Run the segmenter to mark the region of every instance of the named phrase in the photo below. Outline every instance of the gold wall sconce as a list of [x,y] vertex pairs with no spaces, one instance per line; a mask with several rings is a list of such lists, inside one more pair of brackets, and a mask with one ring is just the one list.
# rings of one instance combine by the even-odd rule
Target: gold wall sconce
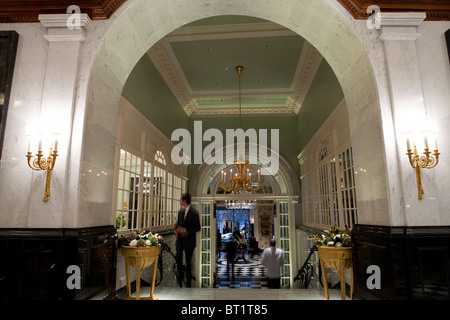
[[50,195],[50,184],[52,169],[53,171],[55,164],[57,155],[57,140],[56,140],[54,148],[50,147],[50,154],[46,159],[43,154],[42,149],[42,145],[40,142],[38,152],[34,157],[29,149],[26,156],[28,159],[28,164],[30,168],[36,171],[47,171],[45,190],[43,201],[47,202]]
[[[415,139],[407,136],[406,140],[407,144],[407,152],[406,154],[412,167],[416,172],[416,177],[418,189],[418,199],[422,199],[424,192],[422,186],[420,168],[427,169],[433,168],[438,164],[439,160],[439,155],[436,138],[437,130],[426,130],[415,134]],[[421,137],[423,140],[423,155],[420,155],[417,150],[417,141],[421,141]],[[431,152],[428,144],[429,142],[428,136],[433,136],[432,142],[433,140],[434,144],[432,147],[433,152]]]
[[[46,171],[46,178],[45,191],[43,201],[47,202],[50,195],[50,184],[52,172],[55,166],[56,159],[58,155],[58,137],[62,132],[55,123],[41,123],[37,124],[32,124],[27,127],[27,135],[29,138],[28,147],[28,151],[26,155],[28,166],[35,171]],[[34,156],[30,146],[37,144],[39,142],[37,153]],[[49,150],[49,154],[47,158],[44,154],[44,150]]]

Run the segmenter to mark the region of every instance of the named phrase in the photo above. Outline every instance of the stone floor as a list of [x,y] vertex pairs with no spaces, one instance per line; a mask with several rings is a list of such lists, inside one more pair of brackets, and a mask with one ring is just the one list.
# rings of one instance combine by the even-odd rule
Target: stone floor
[[[250,289],[222,289],[214,288],[213,289],[168,287],[162,288],[155,287],[154,295],[160,300],[280,300],[284,301],[289,300],[325,300],[325,295],[323,289]],[[329,289],[330,300],[341,300],[341,294],[340,289]],[[140,297],[149,297],[150,287],[142,287]],[[98,295],[91,300],[101,300],[104,296]],[[119,295],[118,299],[125,298]],[[135,292],[131,295],[135,298]]]

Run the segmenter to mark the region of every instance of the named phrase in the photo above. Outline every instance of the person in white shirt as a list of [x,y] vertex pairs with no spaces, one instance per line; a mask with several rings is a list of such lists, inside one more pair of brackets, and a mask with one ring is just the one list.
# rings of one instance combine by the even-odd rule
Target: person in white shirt
[[266,268],[266,274],[268,286],[269,289],[276,289],[280,288],[281,268],[284,264],[284,260],[282,250],[276,248],[276,241],[273,237],[270,241],[270,246],[263,251],[261,259],[261,263],[264,268]]

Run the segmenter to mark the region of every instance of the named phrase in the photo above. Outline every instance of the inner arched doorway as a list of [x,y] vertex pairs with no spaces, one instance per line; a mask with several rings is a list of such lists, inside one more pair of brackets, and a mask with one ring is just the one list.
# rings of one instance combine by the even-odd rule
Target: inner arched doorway
[[[193,196],[193,202],[200,210],[202,225],[202,229],[200,233],[199,245],[196,250],[196,271],[201,287],[212,287],[216,278],[217,249],[216,237],[224,220],[219,221],[220,211],[229,212],[225,208],[225,200],[251,200],[257,202],[256,208],[249,210],[249,221],[251,213],[254,222],[249,224],[247,230],[243,230],[239,224],[231,224],[231,232],[237,231],[241,233],[241,238],[247,239],[246,247],[250,247],[250,238],[258,243],[257,248],[262,249],[268,247],[270,239],[274,237],[277,242],[277,246],[283,250],[285,264],[281,271],[281,288],[292,288],[293,282],[293,274],[297,268],[296,263],[295,218],[297,211],[298,196],[300,192],[300,185],[293,170],[284,158],[278,155],[279,161],[278,172],[272,175],[261,175],[262,187],[259,191],[252,193],[231,194],[225,192],[221,186],[222,171],[228,171],[233,169],[233,165],[221,164],[213,165],[203,164],[198,167],[193,176],[190,186],[190,191]],[[249,166],[251,172],[260,168],[254,164]],[[261,158],[260,162],[267,163],[268,159]]]

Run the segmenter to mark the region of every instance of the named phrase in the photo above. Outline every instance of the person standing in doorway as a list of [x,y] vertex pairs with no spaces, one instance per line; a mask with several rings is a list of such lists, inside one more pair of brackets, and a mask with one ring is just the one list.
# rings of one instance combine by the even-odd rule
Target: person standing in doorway
[[183,252],[185,253],[186,271],[186,286],[191,288],[192,270],[191,262],[194,250],[196,246],[196,233],[201,229],[200,225],[199,214],[197,210],[191,206],[191,196],[188,194],[183,194],[180,200],[181,208],[178,215],[178,219],[174,231],[177,238],[176,241],[176,259],[178,271],[178,283],[181,288],[184,277],[183,262]]
[[226,243],[226,249],[227,269],[227,276],[228,280],[230,276],[230,270],[232,275],[232,280],[235,280],[234,266],[236,257],[237,249],[237,244],[235,240],[234,239]]
[[261,263],[266,269],[266,274],[268,286],[269,289],[279,289],[280,287],[281,272],[280,269],[284,264],[284,260],[282,250],[276,248],[276,241],[273,237],[270,241],[270,246],[263,251],[261,259]]

